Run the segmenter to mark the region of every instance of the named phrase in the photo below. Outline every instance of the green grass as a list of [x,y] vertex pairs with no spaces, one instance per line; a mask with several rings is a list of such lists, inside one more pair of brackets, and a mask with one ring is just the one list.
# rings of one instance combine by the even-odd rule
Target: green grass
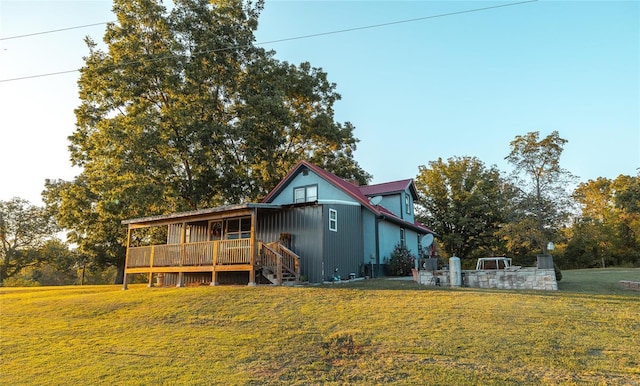
[[640,281],[640,269],[634,268],[608,268],[606,269],[587,269],[563,271],[563,277],[559,284],[559,290],[571,292],[601,294],[629,294],[629,291],[621,289],[618,282],[622,280]]
[[123,292],[119,286],[0,288],[0,384],[41,385],[89,384],[93,385],[208,384],[243,385],[284,384],[389,384],[492,385],[586,384],[629,385],[640,384],[640,293],[624,292],[608,285],[620,278],[632,280],[638,277],[639,269],[624,273],[620,270],[567,271],[558,292],[526,292],[422,287],[412,282],[379,279],[340,284],[289,288],[260,286],[250,287],[147,288],[138,284]]

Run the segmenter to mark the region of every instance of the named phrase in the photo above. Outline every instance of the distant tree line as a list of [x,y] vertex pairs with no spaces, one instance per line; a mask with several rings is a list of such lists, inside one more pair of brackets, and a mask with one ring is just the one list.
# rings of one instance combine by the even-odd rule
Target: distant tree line
[[[513,172],[507,175],[473,157],[454,157],[445,161],[439,159],[419,168],[416,184],[421,197],[417,204],[418,218],[441,235],[437,241],[442,255],[461,257],[469,267],[477,257],[506,256],[513,257],[518,265],[533,265],[538,254],[551,253],[560,268],[584,268],[617,265],[640,266],[640,176],[621,175],[614,180],[603,178],[578,184],[573,193],[566,190],[577,180],[572,174],[560,167],[560,156],[567,141],[555,132],[541,139],[538,132],[531,132],[517,137],[511,143],[511,152],[505,157],[514,167]],[[556,247],[553,251],[546,250],[550,242]]]

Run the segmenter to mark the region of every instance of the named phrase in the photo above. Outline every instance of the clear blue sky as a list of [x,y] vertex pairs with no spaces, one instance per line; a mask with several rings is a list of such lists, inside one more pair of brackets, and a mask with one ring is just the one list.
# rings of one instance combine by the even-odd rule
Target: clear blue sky
[[[306,61],[326,71],[343,99],[336,104],[336,120],[353,122],[360,142],[354,158],[379,182],[415,177],[419,166],[442,157],[475,156],[488,165],[496,164],[504,172],[511,170],[504,160],[514,136],[536,130],[545,136],[555,129],[568,141],[561,161],[563,166],[584,181],[601,177],[614,178],[620,174],[635,175],[640,162],[640,1],[546,1],[542,0],[531,3],[263,45],[276,51],[276,58],[294,63]],[[0,163],[2,167],[0,201],[19,196],[38,204],[45,178],[71,179],[78,172],[70,167],[67,137],[75,130],[73,110],[77,105],[77,72],[55,76],[0,83]],[[508,4],[500,1],[267,1],[256,37],[258,43]],[[0,80],[80,68],[87,51],[82,39],[86,34],[100,42],[105,25],[17,39],[0,40]],[[0,38],[41,31],[115,20],[108,1],[4,1],[0,1]]]

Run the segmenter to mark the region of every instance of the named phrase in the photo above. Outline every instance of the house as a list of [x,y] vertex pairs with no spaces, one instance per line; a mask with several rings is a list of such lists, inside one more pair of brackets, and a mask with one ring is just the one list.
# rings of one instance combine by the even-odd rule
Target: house
[[[337,277],[344,278],[383,274],[385,260],[399,242],[416,254],[421,250],[422,237],[433,232],[415,220],[413,204],[418,195],[412,179],[373,185],[360,186],[344,180],[306,161],[300,161],[260,203],[248,203],[122,221],[128,228],[124,288],[129,274],[143,273],[148,275],[149,285],[153,285],[153,277],[161,285],[183,285],[193,283],[247,283],[268,282],[279,284],[287,280],[300,280],[302,276],[314,284]],[[153,242],[161,237],[164,243]]]

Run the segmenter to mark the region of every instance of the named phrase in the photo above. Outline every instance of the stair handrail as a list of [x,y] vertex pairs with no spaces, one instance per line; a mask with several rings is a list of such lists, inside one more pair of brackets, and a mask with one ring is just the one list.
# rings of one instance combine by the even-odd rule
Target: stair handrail
[[282,259],[282,268],[287,271],[295,277],[296,281],[300,281],[300,257],[294,252],[279,242],[277,241],[268,244],[269,248],[276,251]]
[[260,265],[269,269],[275,273],[276,268],[277,264],[277,260],[279,257],[279,253],[270,246],[269,244],[261,242],[259,248],[260,253],[259,254],[259,263]]

